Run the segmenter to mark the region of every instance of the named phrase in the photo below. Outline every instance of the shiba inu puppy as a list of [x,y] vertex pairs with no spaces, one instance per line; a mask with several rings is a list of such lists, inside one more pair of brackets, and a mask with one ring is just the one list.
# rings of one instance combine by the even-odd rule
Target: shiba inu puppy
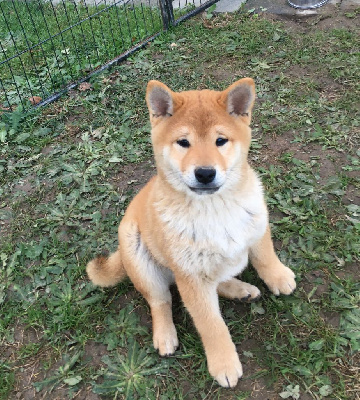
[[248,257],[260,277],[275,295],[292,293],[296,286],[294,273],[280,262],[273,247],[261,182],[247,161],[251,137],[250,121],[255,95],[255,85],[251,78],[243,78],[222,92],[206,90],[175,93],[159,81],[148,82],[146,98],[152,129],[152,140],[157,173],[131,202],[120,224],[118,232],[119,244],[117,251],[109,256],[96,258],[87,264],[87,273],[94,284],[105,287],[115,285],[127,275],[150,305],[153,325],[153,342],[160,355],[172,355],[178,346],[178,339],[172,316],[172,302],[169,286],[175,283],[201,337],[206,354],[210,374],[224,387],[234,387],[242,374],[242,366],[226,325],[220,313],[218,295],[250,302],[260,296],[259,288],[235,278],[248,265]]

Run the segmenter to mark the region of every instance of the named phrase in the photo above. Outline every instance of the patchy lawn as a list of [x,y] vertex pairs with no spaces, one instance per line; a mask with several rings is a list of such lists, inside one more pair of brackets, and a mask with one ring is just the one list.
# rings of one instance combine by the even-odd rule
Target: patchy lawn
[[[331,25],[327,19],[275,20],[268,16],[241,13],[193,20],[163,35],[128,61],[105,74],[96,77],[82,90],[74,90],[57,102],[26,117],[19,112],[2,115],[3,142],[0,149],[0,346],[0,399],[98,399],[102,398],[153,399],[359,399],[360,314],[359,309],[359,65],[359,38],[357,12],[343,14],[334,8]],[[252,305],[221,299],[221,307],[244,366],[244,377],[234,390],[221,389],[209,376],[201,343],[174,287],[174,316],[181,345],[173,358],[160,358],[152,348],[151,321],[147,304],[127,280],[111,290],[95,288],[88,281],[84,271],[87,261],[97,253],[115,248],[118,223],[132,197],[154,172],[144,91],[148,79],[160,79],[175,90],[210,88],[221,89],[243,76],[251,76],[256,80],[258,97],[253,118],[253,142],[250,161],[262,177],[266,189],[275,242],[280,258],[297,272],[298,288],[290,297],[275,297],[269,293],[250,267],[244,274],[245,279],[261,287],[263,298]]]
[[6,109],[20,103],[26,108],[33,104],[45,99],[53,93],[63,89],[67,84],[87,75],[91,71],[119,55],[152,34],[160,31],[162,27],[160,9],[141,4],[136,6],[128,1],[92,2],[93,4],[82,2],[60,1],[54,2],[46,1],[1,0],[0,6],[0,105]]

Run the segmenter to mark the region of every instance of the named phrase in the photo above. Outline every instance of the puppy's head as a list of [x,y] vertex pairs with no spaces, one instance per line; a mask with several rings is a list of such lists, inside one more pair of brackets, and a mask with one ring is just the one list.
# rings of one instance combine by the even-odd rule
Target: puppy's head
[[152,141],[159,176],[165,179],[177,190],[193,196],[215,194],[240,184],[242,168],[247,163],[247,155],[251,139],[251,131],[249,127],[251,119],[251,112],[255,98],[255,88],[254,81],[250,78],[245,78],[236,82],[222,92],[208,90],[181,92],[174,92],[161,82],[153,81],[148,82],[146,98],[152,127]]

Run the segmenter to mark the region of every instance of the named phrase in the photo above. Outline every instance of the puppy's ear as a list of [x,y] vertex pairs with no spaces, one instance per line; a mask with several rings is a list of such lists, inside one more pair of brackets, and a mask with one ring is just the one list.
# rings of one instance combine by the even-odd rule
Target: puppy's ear
[[228,113],[233,116],[239,118],[245,123],[249,126],[251,119],[251,113],[255,99],[255,84],[252,78],[244,78],[239,80],[230,86],[229,88],[222,92],[220,99],[220,103],[222,103]]
[[158,120],[172,116],[174,109],[174,93],[164,84],[158,81],[152,80],[148,82],[146,94],[146,100],[150,115],[150,119],[152,124]]

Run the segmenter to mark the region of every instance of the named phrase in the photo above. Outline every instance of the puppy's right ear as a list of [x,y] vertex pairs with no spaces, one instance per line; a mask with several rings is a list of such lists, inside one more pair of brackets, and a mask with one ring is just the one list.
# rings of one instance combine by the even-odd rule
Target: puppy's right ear
[[146,94],[146,100],[150,115],[150,120],[152,125],[157,122],[158,122],[164,118],[172,117],[174,110],[174,93],[164,84],[156,80],[152,80],[148,82]]

